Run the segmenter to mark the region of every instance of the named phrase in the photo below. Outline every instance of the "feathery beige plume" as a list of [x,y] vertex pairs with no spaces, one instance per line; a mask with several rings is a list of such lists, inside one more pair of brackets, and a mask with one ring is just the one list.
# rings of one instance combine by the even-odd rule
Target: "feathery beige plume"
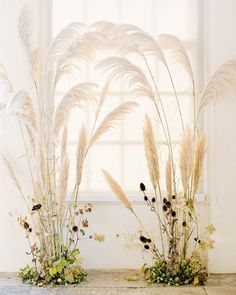
[[69,171],[69,160],[67,155],[64,155],[63,158],[60,168],[60,171],[58,180],[58,184],[57,195],[59,206],[59,212],[61,217],[63,217],[64,213],[65,206],[66,200],[67,189],[68,185]]
[[7,159],[2,153],[1,155],[2,159],[8,171],[9,175],[9,176],[12,180],[14,184],[20,193],[23,195],[22,190],[22,189],[18,180],[15,174],[11,164],[10,163]]
[[175,36],[167,34],[163,34],[158,37],[158,43],[159,43],[161,47],[166,48],[171,50],[172,55],[171,57],[174,62],[179,64],[183,66],[185,70],[188,74],[190,78],[193,83],[193,88],[194,86],[194,77],[190,60],[186,51],[183,45],[179,39]]
[[145,118],[143,131],[144,145],[145,153],[147,161],[149,172],[149,173],[154,190],[156,190],[157,186],[159,183],[160,176],[159,165],[159,161],[158,154],[156,146],[156,142],[153,128],[152,123],[149,117],[146,114]]
[[169,154],[166,164],[166,185],[168,200],[171,200],[172,194],[173,196],[172,191],[172,170],[171,159],[171,155]]
[[41,180],[43,184],[43,186],[45,186],[47,178],[46,168],[46,164],[44,152],[42,144],[40,142],[39,148],[37,149],[39,149],[38,153],[39,157],[38,155],[39,161],[39,171],[41,178]]
[[67,153],[67,146],[68,134],[68,130],[66,125],[63,130],[61,145],[61,157],[60,155],[61,162],[62,162]]
[[37,117],[34,108],[32,100],[29,96],[28,92],[24,90],[20,90],[12,97],[7,106],[6,111],[13,114],[21,120],[27,125],[35,132],[37,132],[37,127],[38,129],[37,122]]
[[124,103],[123,103],[114,109],[105,117],[96,130],[91,139],[90,142],[89,146],[90,146],[96,142],[103,134],[109,130],[114,127],[114,125],[126,115],[132,111],[135,106],[139,105],[135,102],[129,101]]
[[147,97],[153,101],[153,90],[143,70],[139,67],[125,58],[119,57],[110,57],[103,60],[96,65],[96,69],[105,72],[109,75],[110,81],[113,82],[119,80],[126,82],[129,88],[132,88],[132,90],[136,96],[143,96]]
[[81,129],[77,147],[76,164],[76,182],[78,186],[80,185],[82,177],[82,172],[85,159],[88,148],[88,139],[87,132],[84,125],[83,125]]
[[179,163],[181,178],[182,183],[184,192],[186,192],[189,187],[189,181],[193,170],[194,158],[194,145],[193,136],[189,128],[187,128],[186,133],[183,138],[180,144],[180,152]]
[[102,169],[102,171],[107,183],[112,191],[118,199],[127,209],[133,213],[134,213],[134,211],[130,202],[120,186],[114,179],[110,174],[108,171]]
[[5,88],[7,92],[11,92],[13,88],[12,89],[12,85],[8,77],[8,75],[5,68],[1,63],[0,61],[0,83],[1,87],[3,85]]
[[83,102],[88,101],[95,98],[94,94],[95,88],[97,91],[97,85],[93,83],[80,83],[69,90],[65,96],[63,97],[56,110],[54,120],[54,133],[57,137],[61,129],[64,125],[68,119],[71,110],[76,107],[81,107]]
[[224,94],[228,89],[228,91],[232,90],[233,87],[235,87],[236,79],[236,59],[228,61],[219,67],[219,68],[211,78],[206,87],[203,93],[200,98],[201,98],[200,105],[200,109],[206,105],[209,102],[214,99],[219,95]]
[[47,58],[52,60],[53,61],[54,61],[61,57],[75,41],[75,40],[79,38],[81,34],[84,30],[85,29],[85,25],[81,23],[71,23],[62,29],[54,39],[48,49]]
[[38,17],[33,12],[35,11],[34,6],[34,1],[30,1],[32,2],[27,2],[21,11],[20,17],[19,18],[18,29],[20,38],[25,48],[28,59],[32,66],[33,68],[34,66],[34,62],[37,49],[36,43],[36,38],[35,34],[32,33],[36,31],[37,31],[36,24],[37,22],[34,20]]
[[195,194],[197,191],[199,185],[202,169],[204,160],[205,150],[205,144],[206,140],[204,134],[199,140],[197,143],[195,150],[194,170],[193,178],[193,193]]

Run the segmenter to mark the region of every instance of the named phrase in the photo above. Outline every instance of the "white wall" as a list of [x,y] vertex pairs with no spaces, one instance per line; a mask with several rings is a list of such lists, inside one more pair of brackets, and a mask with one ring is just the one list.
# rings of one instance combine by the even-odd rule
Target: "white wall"
[[[210,255],[209,265],[212,272],[236,272],[236,263],[232,258],[236,248],[236,238],[234,233],[236,200],[234,193],[236,193],[236,182],[234,178],[236,159],[236,134],[229,133],[236,119],[234,117],[235,101],[228,99],[219,103],[210,110],[207,121],[208,130],[212,131],[209,135],[209,171],[208,175],[209,187],[208,191],[211,201],[211,220],[217,226],[216,241],[216,247]],[[103,244],[89,243],[85,241],[80,244],[85,267],[100,268],[140,267],[143,262],[140,253],[124,249],[124,241],[116,237],[116,233],[132,233],[137,229],[137,225],[133,219],[119,203],[94,202],[94,213],[91,217],[91,225],[95,231],[105,233],[107,241]],[[23,211],[24,206],[5,173],[4,168],[0,164],[0,196],[1,200],[0,213],[0,271],[15,271],[30,259],[24,254],[27,249],[27,245],[22,231],[17,224],[15,218],[9,217],[8,212],[19,213]],[[14,0],[0,0],[0,37],[1,43],[0,56],[13,79],[14,85],[16,89],[31,87],[29,81],[27,73],[27,65],[17,35],[17,16],[24,1]],[[236,1],[230,0],[215,0],[211,3],[211,12],[208,16],[209,31],[211,36],[207,35],[208,44],[207,48],[208,56],[208,73],[212,73],[220,63],[233,56],[236,48],[236,41],[230,40],[236,35],[234,23],[234,9],[236,12]],[[0,147],[10,159],[18,159],[22,154],[22,148],[14,123],[9,119],[1,124],[1,136]],[[27,176],[22,158],[14,162],[14,166],[27,188]],[[198,207],[205,226],[209,220],[209,208],[207,204],[203,204]],[[139,202],[136,207],[148,225],[153,226],[152,222],[148,217],[146,208]]]
[[[207,112],[208,134],[208,191],[211,202],[211,222],[216,225],[217,230],[215,234],[215,249],[209,253],[209,269],[213,272],[236,272],[236,232],[235,228],[236,224],[236,163],[236,134],[235,130],[236,122],[236,96],[232,97],[226,95],[218,100],[216,104],[212,105]],[[236,5],[236,1],[232,0],[211,0],[208,7],[209,11],[207,22],[208,29],[207,36],[207,63],[208,77],[217,69],[217,67],[225,61],[232,58],[236,58],[236,23],[235,19]]]

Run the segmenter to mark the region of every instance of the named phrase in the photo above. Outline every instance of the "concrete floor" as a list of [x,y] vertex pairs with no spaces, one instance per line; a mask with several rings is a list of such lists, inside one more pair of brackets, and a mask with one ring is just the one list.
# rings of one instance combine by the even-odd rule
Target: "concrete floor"
[[89,272],[88,280],[78,286],[58,287],[44,287],[42,288],[29,286],[22,284],[19,278],[17,278],[15,274],[9,273],[0,273],[0,295],[28,294],[35,295],[82,295],[144,295],[196,295],[236,295],[236,274],[222,275],[210,275],[209,279],[206,286],[194,287],[195,286],[173,287],[167,287],[159,286],[147,287],[146,282],[143,282],[140,275],[140,280],[131,282],[124,279],[134,274],[141,274],[134,270],[90,270]]

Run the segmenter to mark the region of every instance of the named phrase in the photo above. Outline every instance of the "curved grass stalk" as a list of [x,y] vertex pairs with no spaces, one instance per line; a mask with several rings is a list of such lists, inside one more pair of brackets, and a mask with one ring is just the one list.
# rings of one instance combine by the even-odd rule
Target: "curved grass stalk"
[[[142,56],[146,65],[156,91],[160,103],[164,118],[164,123],[160,112],[155,98],[154,97],[154,101],[155,107],[161,122],[162,128],[166,138],[169,151],[171,156],[172,170],[173,175],[173,179],[174,191],[176,195],[177,193],[176,185],[175,178],[176,180],[175,174],[175,170],[173,153],[172,142],[169,127],[167,118],[163,104],[157,87],[156,82],[149,66],[146,58],[143,54]],[[165,121],[165,126],[164,124]]]
[[185,135],[185,129],[183,119],[183,117],[180,105],[179,100],[176,89],[174,83],[169,67],[167,63],[166,64],[166,68],[171,82],[174,93],[176,100],[178,109],[181,122],[183,132]]

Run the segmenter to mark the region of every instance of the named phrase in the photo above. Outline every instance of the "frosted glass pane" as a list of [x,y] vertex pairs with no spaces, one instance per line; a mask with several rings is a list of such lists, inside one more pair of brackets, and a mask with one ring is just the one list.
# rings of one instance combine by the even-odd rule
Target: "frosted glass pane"
[[150,34],[152,31],[152,18],[150,17],[152,14],[152,0],[138,0],[140,1],[134,0],[122,0],[121,3],[122,10],[121,14],[121,18],[120,22],[125,23],[132,24],[137,26],[144,30],[149,32]]
[[86,1],[87,0],[54,0],[53,3],[53,33],[54,35],[58,33],[62,28],[72,22],[80,22],[85,23],[86,21],[86,15],[84,5]]
[[153,104],[150,100],[150,99],[142,97],[138,97],[136,100],[139,106],[132,111],[128,116],[123,125],[124,135],[124,140],[128,140],[141,141],[143,140],[143,130],[144,120],[145,114],[152,117],[155,113]]
[[90,151],[89,160],[89,177],[90,189],[95,190],[97,193],[106,191],[107,192],[111,192],[103,177],[101,170],[102,169],[108,170],[114,178],[118,181],[120,181],[120,148],[116,145],[108,145],[110,146],[102,145],[94,145]]
[[70,113],[70,116],[68,122],[68,140],[71,141],[75,141],[77,142],[82,125],[82,124],[86,124],[84,125],[87,126],[87,119],[88,115],[86,111],[87,109],[88,111],[88,105],[86,109],[86,107],[82,109],[77,108]]
[[127,191],[131,191],[139,193],[140,190],[139,187],[140,182],[147,184],[149,183],[148,171],[147,169],[144,151],[144,149],[142,145],[126,145],[124,148],[124,163],[123,161],[124,169],[124,186]]
[[[182,127],[180,119],[180,117],[177,105],[176,98],[173,96],[163,95],[162,98],[163,105],[165,109],[168,123],[170,131],[172,141],[178,141],[181,139],[182,135]],[[183,120],[185,127],[189,124],[192,128],[193,112],[193,98],[190,96],[186,95],[178,95],[179,101],[180,106],[183,118]],[[165,138],[163,130],[160,123],[159,124],[159,128],[157,140],[160,141],[165,141]]]
[[156,0],[156,9],[157,13],[156,18],[156,33],[159,34],[167,33],[175,35],[182,39],[194,40],[197,38],[198,30],[198,12],[199,0],[177,0],[179,1],[167,0],[164,1],[160,0]]
[[[146,159],[145,154],[144,148],[142,144],[138,145],[126,145],[124,148],[124,186],[128,191],[133,192],[139,192],[139,186],[140,182],[146,183],[147,191],[152,192],[152,186],[150,181],[149,172]],[[165,165],[168,153],[166,146],[161,144],[157,144],[160,171],[165,171]],[[164,176],[162,172],[160,181],[163,192],[165,189],[164,184],[165,178],[165,174]]]
[[118,22],[119,6],[119,1],[117,0],[86,0],[87,12],[87,20],[89,24],[90,24],[97,21],[104,20],[114,22]]

